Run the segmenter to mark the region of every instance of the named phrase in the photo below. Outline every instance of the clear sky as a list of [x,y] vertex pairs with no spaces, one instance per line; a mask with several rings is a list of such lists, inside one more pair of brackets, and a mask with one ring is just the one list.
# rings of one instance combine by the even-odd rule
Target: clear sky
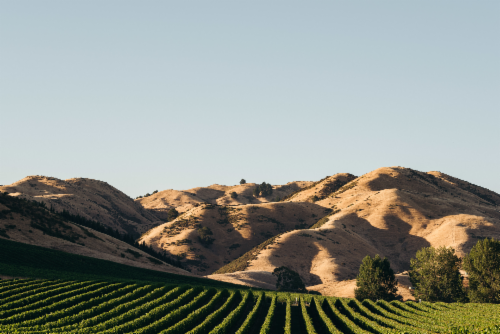
[[234,185],[243,177],[249,182],[280,184],[295,180],[316,180],[342,171],[360,175],[382,166],[402,166],[424,171],[438,170],[500,193],[500,1],[491,1],[259,1],[192,1],[104,1],[0,0],[0,184],[9,184],[26,176],[37,174],[61,178],[84,177],[104,180],[133,197],[155,190],[180,189],[217,184]]

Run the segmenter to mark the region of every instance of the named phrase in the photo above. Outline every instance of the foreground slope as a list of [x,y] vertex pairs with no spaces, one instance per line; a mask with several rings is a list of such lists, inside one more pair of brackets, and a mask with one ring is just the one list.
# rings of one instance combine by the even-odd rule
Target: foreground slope
[[88,219],[97,221],[122,233],[127,233],[137,236],[154,226],[159,219],[139,205],[122,192],[105,182],[83,178],[76,178],[65,180],[42,176],[29,176],[8,186],[0,186],[0,192],[6,192],[13,196],[44,202],[48,207],[52,207],[59,212],[65,210],[73,214],[82,216]]
[[[331,215],[322,219],[315,229],[292,231],[279,236],[263,249],[254,254],[244,270],[272,272],[275,268],[284,265],[298,272],[309,287],[326,294],[339,282],[355,278],[363,256],[379,254],[388,257],[394,270],[400,272],[409,269],[409,261],[420,248],[430,246],[438,247],[442,246],[453,247],[459,256],[464,256],[480,238],[500,238],[500,196],[493,192],[438,172],[425,173],[406,168],[393,167],[378,169],[353,180],[331,194],[314,202],[315,205],[333,210]],[[231,268],[230,263],[218,271],[224,273],[226,267]],[[311,194],[307,194],[302,198],[310,198]]]
[[191,275],[186,271],[167,264],[122,241],[89,228],[78,225],[66,220],[60,216],[33,202],[22,200],[9,196],[5,193],[0,193],[0,240],[15,241],[47,248],[114,262],[131,266],[184,275]]
[[210,287],[169,284],[154,284],[134,281],[30,280],[11,280],[0,283],[0,332],[5,333],[211,333],[271,333],[275,334],[300,333],[500,333],[499,305],[426,303],[376,302],[296,294],[256,291],[220,286],[216,288]]

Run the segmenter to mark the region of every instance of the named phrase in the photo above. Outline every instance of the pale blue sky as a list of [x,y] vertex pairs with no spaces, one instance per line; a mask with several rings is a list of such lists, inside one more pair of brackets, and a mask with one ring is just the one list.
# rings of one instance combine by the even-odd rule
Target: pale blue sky
[[379,167],[398,165],[424,171],[437,170],[500,192],[500,1],[123,1],[27,1],[0,1],[0,184],[9,184],[28,175],[39,174],[61,178],[84,177],[104,180],[133,197],[158,189],[186,189],[215,183],[233,185],[243,177],[249,182],[281,184],[294,180],[316,180],[342,171],[360,175]]

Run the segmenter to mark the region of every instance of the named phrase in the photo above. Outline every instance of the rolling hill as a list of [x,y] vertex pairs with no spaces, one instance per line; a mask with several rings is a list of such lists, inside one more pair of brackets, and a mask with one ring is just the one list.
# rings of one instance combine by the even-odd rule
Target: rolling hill
[[[217,184],[206,187],[199,187],[181,191],[171,189],[158,192],[149,196],[136,199],[137,202],[156,216],[164,220],[168,220],[167,212],[173,207],[179,212],[185,212],[201,204],[228,205],[256,204],[272,202],[277,199],[281,199],[308,186],[314,182],[306,181],[297,181],[295,182],[290,182],[285,185],[277,186],[273,186],[273,191],[272,195],[265,197],[257,197],[253,196],[253,190],[257,185],[253,183],[248,183],[232,186],[217,185]],[[233,192],[237,194],[236,198],[230,197]]]
[[[493,192],[438,172],[425,173],[402,167],[379,168],[353,180],[334,192],[314,202],[317,206],[331,209],[332,213],[321,220],[313,229],[292,231],[281,235],[264,248],[254,252],[250,260],[246,262],[245,271],[271,271],[275,268],[284,265],[298,272],[310,289],[329,294],[341,281],[352,280],[356,275],[363,256],[377,254],[388,257],[394,270],[400,272],[409,269],[409,261],[421,247],[453,246],[459,256],[465,255],[479,238],[500,238],[500,196]],[[287,201],[300,201],[311,196],[311,190],[307,189],[307,194],[297,194]],[[234,270],[234,264],[229,264],[217,271],[220,275]]]
[[[18,242],[93,258],[115,262],[124,265],[183,275],[192,275],[186,271],[166,263],[125,242],[111,236],[72,222],[66,219],[59,214],[52,212],[42,203],[9,196],[5,193],[0,193],[0,239]],[[0,272],[0,276],[4,273]]]
[[88,219],[97,221],[122,233],[127,233],[137,236],[156,225],[159,219],[134,201],[128,196],[105,182],[86,178],[74,178],[66,180],[42,176],[29,176],[10,185],[0,186],[0,192],[6,192],[13,196],[42,202],[60,212],[65,210],[72,214],[79,215]]
[[[481,187],[439,172],[423,172],[401,167],[383,167],[358,177],[348,173],[339,173],[315,182],[310,181],[290,182],[285,185],[272,186],[273,192],[263,197],[253,195],[256,184],[251,183],[232,186],[215,185],[190,189],[185,191],[167,190],[134,200],[104,182],[86,179],[61,180],[43,177],[28,177],[11,185],[0,187],[11,196],[36,200],[45,203],[58,211],[65,210],[84,216],[116,229],[141,234],[138,241],[157,251],[162,252],[178,260],[195,275],[201,275],[218,280],[264,288],[272,288],[275,278],[270,274],[276,267],[286,266],[298,272],[310,291],[314,290],[323,294],[348,296],[352,293],[360,263],[364,256],[377,254],[388,257],[394,270],[401,273],[409,269],[410,260],[420,248],[428,246],[452,246],[460,257],[468,252],[477,240],[484,238],[500,238],[500,195]],[[76,253],[75,249],[83,254],[117,261],[134,261],[143,266],[149,263],[145,256],[142,262],[124,253],[127,244],[120,246],[111,237],[92,232],[98,239],[90,237],[81,227],[65,222],[72,229],[57,228],[73,240],[44,235],[42,230],[32,230],[32,218],[6,214],[0,221],[0,238],[8,237],[18,241]],[[175,220],[166,223],[167,213],[172,207],[181,213]],[[409,285],[408,276],[399,274],[400,284]]]

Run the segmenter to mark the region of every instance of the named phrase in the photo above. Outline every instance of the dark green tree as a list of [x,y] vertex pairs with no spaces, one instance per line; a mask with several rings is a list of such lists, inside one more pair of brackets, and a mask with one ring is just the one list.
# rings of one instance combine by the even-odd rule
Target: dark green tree
[[389,260],[386,258],[381,259],[378,253],[373,259],[368,255],[364,258],[360,267],[356,283],[355,298],[361,301],[367,299],[375,301],[379,299],[388,301],[397,299],[397,282],[393,270],[391,269]]
[[175,219],[179,216],[179,212],[174,208],[171,208],[168,212],[168,220],[171,221]]
[[431,302],[435,302],[439,301],[446,302],[465,301],[465,296],[459,269],[461,261],[456,255],[453,248],[441,247],[437,249],[430,247],[425,247],[418,251],[415,259],[411,259],[411,265],[410,280],[415,289],[414,296],[418,299]]
[[264,197],[271,195],[273,191],[273,189],[271,185],[265,182],[264,182],[261,184],[256,186],[253,191],[254,196],[259,197],[259,196]]
[[306,293],[307,291],[304,284],[301,279],[298,273],[284,266],[275,269],[272,274],[277,277],[276,288],[279,291]]
[[468,294],[471,302],[484,303],[500,303],[500,241],[493,239],[484,239],[477,242],[475,246],[471,249],[470,253],[463,258],[463,269],[469,274],[469,289]]
[[245,184],[246,184],[246,180],[245,179],[241,179],[240,181],[240,185]]
[[210,228],[206,227],[201,227],[197,229],[198,234],[198,238],[201,244],[207,247],[213,243],[214,239],[215,238],[209,237],[214,234],[213,233]]
[[238,195],[237,193],[233,191],[232,193],[231,191],[230,197],[234,199],[235,199],[239,196]]

